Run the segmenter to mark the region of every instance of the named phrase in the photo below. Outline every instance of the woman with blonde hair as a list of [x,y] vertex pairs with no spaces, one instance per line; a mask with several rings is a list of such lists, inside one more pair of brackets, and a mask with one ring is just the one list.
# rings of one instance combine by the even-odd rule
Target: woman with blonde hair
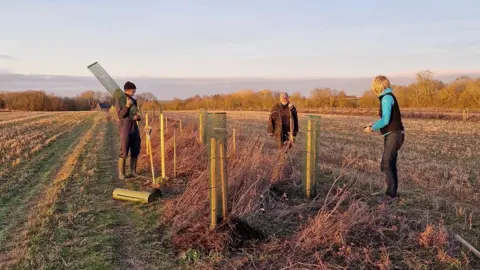
[[374,78],[372,82],[372,90],[378,97],[380,101],[379,115],[381,119],[365,127],[364,130],[367,134],[373,131],[379,131],[384,137],[384,147],[381,164],[381,170],[385,175],[385,179],[387,187],[385,200],[389,200],[397,197],[398,182],[397,165],[398,150],[402,147],[404,140],[404,128],[401,117],[401,114],[398,102],[391,89],[390,81],[384,76],[381,75]]

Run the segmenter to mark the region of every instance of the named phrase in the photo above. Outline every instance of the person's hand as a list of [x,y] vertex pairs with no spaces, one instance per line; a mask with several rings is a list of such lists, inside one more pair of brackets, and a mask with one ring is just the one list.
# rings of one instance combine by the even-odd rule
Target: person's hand
[[148,126],[144,127],[145,134],[146,132],[149,136],[151,133],[152,129],[153,128],[149,126],[147,127]]
[[134,114],[133,120],[137,121],[141,121],[141,116],[137,114],[135,116]]
[[133,106],[133,100],[132,99],[128,97],[126,103],[126,107],[130,107]]
[[267,135],[271,137],[273,137],[273,133],[268,133]]
[[372,131],[372,130],[371,126],[365,126],[363,130],[365,133],[371,133]]

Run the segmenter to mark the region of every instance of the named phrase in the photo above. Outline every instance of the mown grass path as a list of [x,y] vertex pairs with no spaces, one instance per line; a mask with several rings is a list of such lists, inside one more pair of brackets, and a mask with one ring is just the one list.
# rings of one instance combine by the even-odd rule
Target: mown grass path
[[64,159],[70,154],[81,139],[82,135],[92,126],[92,121],[90,120],[77,126],[73,126],[69,132],[49,147],[39,151],[37,155],[8,174],[3,175],[0,179],[0,268],[6,267],[15,262],[15,256],[12,257],[11,251],[17,243],[14,239],[20,229],[27,225],[28,213],[39,195],[55,174],[60,167]]
[[10,266],[21,269],[175,269],[174,256],[168,252],[168,248],[161,241],[164,227],[159,222],[163,204],[159,201],[146,205],[112,200],[112,191],[117,187],[133,187],[132,180],[119,181],[116,175],[117,145],[117,128],[112,120],[108,119],[106,114],[100,113],[94,117],[94,124],[82,138],[75,148],[59,167],[59,172],[48,174],[49,182],[39,194],[49,194],[46,203],[37,197],[36,214],[27,209],[26,223],[22,226],[23,232],[16,236],[18,244],[9,250]]

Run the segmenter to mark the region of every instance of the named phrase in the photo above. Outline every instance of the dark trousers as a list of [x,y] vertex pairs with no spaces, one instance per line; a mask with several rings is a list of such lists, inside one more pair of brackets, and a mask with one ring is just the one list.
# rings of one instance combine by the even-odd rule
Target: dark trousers
[[139,134],[138,133],[135,133],[131,134],[122,134],[120,137],[120,158],[125,158],[129,155],[128,154],[130,150],[131,158],[135,158],[139,156],[141,145],[141,139]]
[[385,180],[387,185],[387,189],[386,194],[391,197],[397,197],[398,180],[397,167],[397,162],[398,150],[402,147],[404,140],[404,134],[400,131],[396,132],[393,132],[387,135],[384,139],[384,150],[382,156],[381,166],[381,170],[385,175]]

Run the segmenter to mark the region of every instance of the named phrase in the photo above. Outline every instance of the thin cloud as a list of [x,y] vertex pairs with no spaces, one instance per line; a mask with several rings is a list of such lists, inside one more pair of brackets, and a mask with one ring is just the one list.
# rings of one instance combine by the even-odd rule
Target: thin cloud
[[13,56],[0,54],[0,60],[6,60],[17,61],[18,59],[14,57]]

